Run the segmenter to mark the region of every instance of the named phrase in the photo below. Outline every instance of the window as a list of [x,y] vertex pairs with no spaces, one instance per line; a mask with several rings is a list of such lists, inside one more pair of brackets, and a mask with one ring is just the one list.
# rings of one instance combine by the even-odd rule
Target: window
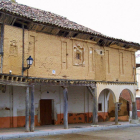
[[76,53],[76,57],[77,59],[81,59],[81,57],[80,53]]
[[102,111],[102,103],[99,103],[98,106],[98,111]]
[[102,54],[102,51],[100,51],[100,54]]
[[73,59],[74,65],[79,66],[79,65],[83,66],[84,62],[84,48],[79,45],[75,45],[77,46],[74,46],[73,53]]

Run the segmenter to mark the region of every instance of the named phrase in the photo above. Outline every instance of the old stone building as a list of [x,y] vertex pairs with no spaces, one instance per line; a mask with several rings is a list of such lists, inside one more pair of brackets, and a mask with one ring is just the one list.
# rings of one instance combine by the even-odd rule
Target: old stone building
[[[22,4],[7,2],[0,2],[0,20],[1,32],[0,55],[0,101],[0,128],[19,127],[26,126],[26,131],[29,131],[29,123],[31,123],[31,131],[34,131],[34,126],[54,124],[64,124],[64,128],[68,128],[68,123],[90,123],[97,124],[99,120],[108,120],[114,116],[115,124],[118,124],[118,110],[123,109],[127,112],[124,113],[120,112],[120,115],[128,115],[127,99],[120,100],[123,91],[127,90],[131,98],[132,106],[132,112],[130,109],[132,116],[132,123],[137,121],[135,93],[136,86],[135,81],[135,52],[140,48],[139,44],[109,37],[71,21],[64,17],[55,14],[30,7]],[[27,65],[26,59],[32,60],[33,57],[33,65]]]

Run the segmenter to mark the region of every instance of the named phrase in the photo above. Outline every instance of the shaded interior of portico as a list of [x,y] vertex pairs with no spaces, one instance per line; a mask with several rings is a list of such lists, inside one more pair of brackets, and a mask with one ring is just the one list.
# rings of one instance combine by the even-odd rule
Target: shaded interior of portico
[[126,89],[122,90],[122,91],[119,97],[119,105],[120,103],[119,108],[119,116],[124,116],[124,118],[122,118],[122,121],[126,120],[124,121],[129,121],[129,119],[132,119],[132,109],[133,111],[133,115],[134,113],[134,109],[135,111],[134,106],[135,106],[134,103],[135,105],[134,96],[132,92],[132,91],[129,90],[129,89]]
[[[98,101],[98,122],[108,121],[112,121],[112,117],[115,118],[115,96],[112,90],[108,89],[103,89],[105,90],[102,90],[99,96]],[[113,120],[114,122],[114,119]]]
[[[35,126],[54,124],[56,125],[59,124],[63,124],[64,122],[64,105],[63,88],[60,86],[49,86],[35,85],[34,90],[34,117],[35,115],[34,121]],[[20,127],[24,127],[26,122],[26,113],[25,115],[26,109],[26,102],[27,87],[17,86],[11,86],[1,85],[0,96],[4,99],[1,101],[0,108],[0,128]],[[91,123],[92,121],[93,102],[93,98],[91,94],[88,90],[86,86],[75,86],[71,87],[68,87],[68,122],[69,124],[84,123]],[[49,113],[51,113],[51,123],[43,123],[41,117],[45,118],[45,114],[47,117]],[[32,88],[30,86],[29,91],[29,114],[29,118],[30,118],[32,117],[30,115],[31,111],[31,92]],[[41,104],[42,101],[45,102],[51,101],[51,106],[47,106],[49,105],[47,103],[43,103],[43,107]],[[46,104],[46,109],[50,107],[51,107],[51,112],[47,112],[48,110],[42,110],[42,108],[44,109]],[[29,119],[29,124],[31,120]],[[43,114],[42,116],[40,115]]]
[[[135,120],[137,120],[136,105],[136,103],[134,99],[134,93],[132,93],[132,91],[128,89],[123,89],[120,94],[118,93],[116,93],[114,94],[110,89],[105,89],[103,90],[102,90],[99,96],[98,103],[98,120],[99,122],[106,121],[115,121],[115,125],[116,123],[117,125],[118,121],[129,121],[130,119]],[[120,95],[118,101],[115,100],[115,95],[116,94],[117,94]]]

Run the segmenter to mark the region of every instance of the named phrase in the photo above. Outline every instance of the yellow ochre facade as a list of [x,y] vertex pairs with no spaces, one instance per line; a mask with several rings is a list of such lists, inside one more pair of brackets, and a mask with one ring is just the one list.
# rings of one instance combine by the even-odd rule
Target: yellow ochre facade
[[[0,84],[0,128],[21,127],[25,127],[26,132],[34,132],[35,126],[46,125],[51,125],[64,124],[64,129],[68,129],[68,124],[73,123],[92,123],[93,125],[97,125],[99,121],[115,121],[116,126],[119,120],[126,121],[131,120],[130,123],[138,123],[136,100],[136,75],[135,52],[140,49],[140,44],[106,36],[105,35],[87,27],[81,25],[66,18],[50,12],[45,11],[17,3],[13,3],[8,1],[1,1],[0,4]],[[28,68],[26,60],[30,56],[34,59],[33,64]]]
[[[67,38],[28,30],[24,29],[24,65],[26,68],[27,64],[26,60],[30,55],[34,60],[33,64],[28,71],[28,76],[33,77],[45,78],[60,79],[77,79],[84,80],[109,81],[119,81],[134,82],[134,72],[133,67],[135,67],[135,53],[136,49],[132,48],[127,49],[116,45],[111,45],[108,47],[104,46],[104,47],[99,46],[96,42],[88,40],[72,38]],[[8,74],[11,69],[13,75],[22,75],[22,64],[23,42],[23,32],[22,28],[20,28],[8,25],[4,25],[4,44],[3,69],[3,73]],[[27,71],[25,71],[23,76],[27,76]]]

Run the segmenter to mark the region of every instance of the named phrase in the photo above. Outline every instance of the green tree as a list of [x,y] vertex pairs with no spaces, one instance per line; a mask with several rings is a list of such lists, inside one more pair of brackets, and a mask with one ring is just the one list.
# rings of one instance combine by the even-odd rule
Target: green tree
[[16,0],[0,0],[1,1],[8,1],[12,2],[17,3]]
[[16,3],[16,0],[9,0],[12,2]]

